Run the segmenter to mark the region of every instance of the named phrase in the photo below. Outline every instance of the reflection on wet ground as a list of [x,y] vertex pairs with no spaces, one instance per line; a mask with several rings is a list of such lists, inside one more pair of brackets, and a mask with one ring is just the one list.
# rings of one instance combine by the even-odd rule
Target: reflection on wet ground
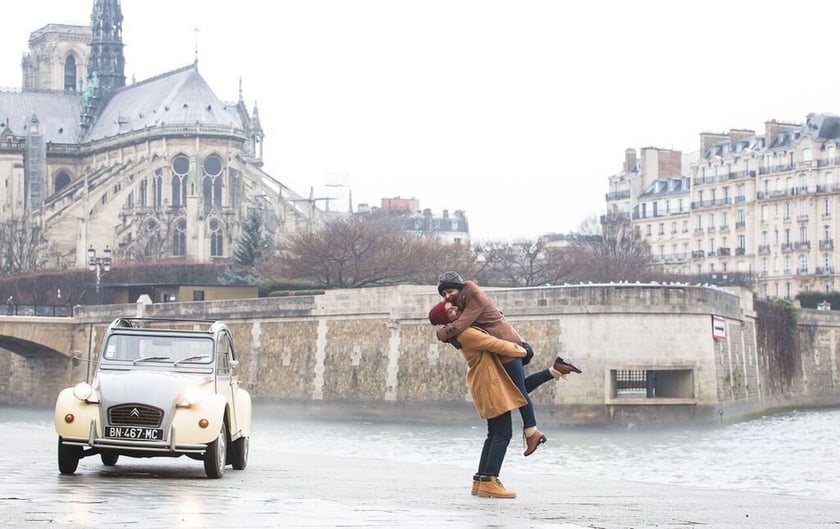
[[[59,475],[51,409],[0,406],[0,508],[14,527],[430,527],[477,527],[496,526],[578,528],[674,527],[698,523],[716,527],[743,527],[748,514],[750,527],[805,527],[812,520],[840,522],[840,449],[835,441],[840,434],[840,410],[792,412],[733,425],[701,428],[544,428],[549,441],[528,459],[521,456],[521,445],[514,439],[503,469],[504,483],[521,494],[515,502],[475,500],[468,491],[484,433],[484,422],[472,418],[462,424],[425,424],[411,422],[289,419],[283,409],[268,405],[256,406],[249,467],[240,472],[227,467],[223,480],[206,479],[202,463],[188,458],[120,459],[116,466],[106,468],[96,456],[83,459],[75,476]],[[785,495],[732,495],[719,489],[750,491]]]

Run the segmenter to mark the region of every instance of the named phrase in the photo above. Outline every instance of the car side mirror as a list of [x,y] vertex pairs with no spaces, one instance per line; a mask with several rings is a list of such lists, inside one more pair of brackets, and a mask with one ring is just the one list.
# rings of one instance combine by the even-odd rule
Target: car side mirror
[[73,351],[71,354],[71,362],[72,366],[76,367],[80,365],[81,363],[81,352],[79,351]]
[[239,366],[239,361],[237,360],[230,360],[229,363],[229,369],[231,373],[231,374],[235,374],[238,370]]

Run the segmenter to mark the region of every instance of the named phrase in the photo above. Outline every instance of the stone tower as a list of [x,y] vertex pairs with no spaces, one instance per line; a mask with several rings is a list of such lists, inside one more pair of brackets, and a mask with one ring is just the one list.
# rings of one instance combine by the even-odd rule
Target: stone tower
[[62,91],[66,93],[73,93],[82,91],[87,74],[86,66],[88,61],[91,32],[90,27],[60,24],[49,24],[29,34],[29,50],[22,59],[22,89],[27,92],[42,91]]

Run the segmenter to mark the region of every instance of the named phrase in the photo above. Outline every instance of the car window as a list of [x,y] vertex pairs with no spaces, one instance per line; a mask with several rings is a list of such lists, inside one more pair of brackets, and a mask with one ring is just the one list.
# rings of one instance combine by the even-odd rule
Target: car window
[[103,356],[106,360],[125,361],[130,361],[135,364],[142,362],[156,362],[193,363],[205,364],[213,362],[213,340],[209,337],[169,336],[145,336],[112,334],[108,339],[104,349]]
[[220,338],[219,343],[217,363],[217,370],[221,373],[227,371],[229,365],[230,353],[230,348],[228,335],[223,333]]

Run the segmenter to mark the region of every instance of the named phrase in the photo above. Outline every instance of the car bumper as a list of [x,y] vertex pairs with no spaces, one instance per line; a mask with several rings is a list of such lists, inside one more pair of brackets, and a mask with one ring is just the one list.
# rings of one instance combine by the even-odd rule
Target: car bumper
[[152,441],[117,439],[101,437],[97,435],[97,426],[95,421],[91,421],[88,438],[62,437],[62,444],[91,448],[116,450],[123,452],[129,452],[158,453],[162,455],[203,454],[207,449],[207,443],[179,443],[177,433],[174,427],[170,429],[165,441]]

